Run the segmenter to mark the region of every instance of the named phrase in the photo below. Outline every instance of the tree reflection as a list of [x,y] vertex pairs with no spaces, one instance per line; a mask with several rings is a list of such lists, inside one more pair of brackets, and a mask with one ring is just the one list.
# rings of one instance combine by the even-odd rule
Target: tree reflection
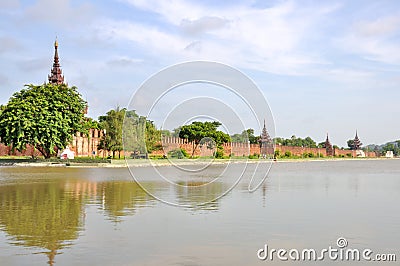
[[[102,208],[111,219],[112,221],[116,222],[120,222],[122,217],[128,215],[133,215],[138,208],[150,205],[148,201],[152,199],[136,182],[128,181],[115,181],[113,182],[103,182],[98,185],[98,192],[102,202],[101,204]],[[146,189],[152,186],[150,185],[146,185]]]
[[83,224],[83,201],[81,196],[74,195],[65,191],[63,185],[59,183],[32,183],[28,184],[18,184],[14,185],[0,186],[0,224],[2,228],[12,239],[12,244],[43,248],[48,250],[47,254],[49,259],[48,264],[53,265],[55,256],[59,250],[71,245],[71,241],[76,239]]
[[116,222],[121,221],[121,216],[133,215],[138,208],[148,206],[151,198],[135,182],[129,181],[91,182],[87,180],[69,178],[60,182],[17,184],[0,186],[0,228],[10,236],[11,244],[30,247],[46,248],[50,266],[54,264],[55,257],[61,249],[71,245],[73,240],[77,239],[84,222],[84,209],[85,203],[93,202],[104,210],[106,215]]
[[[151,206],[155,200],[136,183],[130,180],[118,181],[106,181],[98,182],[82,178],[73,178],[67,177],[62,179],[56,178],[43,179],[27,183],[9,184],[0,185],[0,229],[8,234],[10,244],[21,246],[45,249],[45,253],[48,257],[48,264],[53,265],[55,261],[55,256],[60,253],[62,249],[72,245],[74,240],[78,238],[80,232],[83,228],[85,216],[84,212],[85,206],[95,206],[104,210],[104,215],[114,222],[120,222],[124,216],[135,214],[139,208]],[[185,181],[180,184],[175,191],[179,201],[188,206],[193,206],[190,210],[215,210],[219,209],[218,202],[213,200],[227,190],[222,183],[215,182],[208,184],[204,182],[193,182]],[[150,182],[145,184],[146,189],[152,192],[156,190],[169,192],[169,184]],[[208,204],[201,204],[208,201]]]
[[182,181],[177,183],[176,190],[177,197],[179,203],[190,208],[192,210],[218,210],[219,206],[218,199],[222,194],[226,192],[227,189],[222,182],[213,182],[191,181]]

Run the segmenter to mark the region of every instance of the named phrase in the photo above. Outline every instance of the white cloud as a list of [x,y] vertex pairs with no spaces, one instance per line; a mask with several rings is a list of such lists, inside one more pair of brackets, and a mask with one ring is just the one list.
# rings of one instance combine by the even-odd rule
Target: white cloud
[[190,20],[194,20],[204,16],[213,16],[213,12],[205,7],[189,1],[181,0],[123,0],[137,8],[159,14],[168,22],[175,25],[179,25],[183,19]]
[[399,33],[400,23],[400,16],[387,16],[389,17],[380,18],[374,21],[368,21],[356,22],[354,26],[353,25],[353,30],[359,35],[370,38],[373,37],[373,38],[381,36],[385,37],[385,36],[394,34]]
[[185,48],[187,45],[186,41],[182,38],[162,31],[154,27],[149,26],[127,21],[120,21],[106,20],[96,25],[97,29],[96,29],[103,38],[111,40],[117,40],[118,42],[128,40],[137,43],[148,50],[158,54],[166,54],[177,53]]
[[183,29],[184,33],[191,35],[197,35],[206,32],[222,28],[229,22],[228,20],[217,17],[206,16],[195,20],[183,19],[181,22],[180,27]]
[[[137,43],[161,57],[178,60],[188,60],[195,59],[219,61],[232,64],[237,67],[242,67],[276,73],[297,75],[306,74],[308,70],[326,62],[317,55],[301,47],[312,34],[312,30],[316,27],[321,16],[337,8],[331,6],[311,9],[303,8],[291,2],[287,2],[273,7],[262,9],[246,6],[230,6],[219,9],[211,9],[189,1],[172,0],[168,1],[145,0],[125,0],[136,8],[159,14],[164,21],[164,25],[152,26],[142,24],[132,21],[121,21],[111,20],[105,21],[98,27],[104,30],[105,38],[126,39]],[[171,26],[175,30],[170,30]]]
[[348,31],[342,38],[337,40],[337,43],[344,49],[349,52],[359,55],[365,59],[392,64],[400,64],[400,16],[389,16],[387,17],[383,17],[373,21],[359,21],[353,24]]
[[143,59],[131,58],[125,56],[123,57],[117,57],[107,61],[107,65],[114,67],[128,67],[130,66],[139,64],[143,62]]

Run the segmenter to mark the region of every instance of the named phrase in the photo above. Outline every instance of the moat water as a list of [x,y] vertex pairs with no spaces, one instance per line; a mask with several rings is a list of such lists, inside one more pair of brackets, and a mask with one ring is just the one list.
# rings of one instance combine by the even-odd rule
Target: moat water
[[[127,168],[82,168],[0,167],[0,265],[244,265],[303,265],[302,261],[259,260],[257,252],[267,244],[270,248],[286,250],[312,248],[319,250],[332,246],[337,248],[337,238],[346,238],[348,248],[371,249],[374,253],[397,254],[397,262],[381,262],[349,261],[348,265],[400,265],[400,160],[358,160],[352,161],[301,162],[274,163],[269,176],[261,187],[253,193],[248,192],[246,181],[241,182],[226,195],[216,201],[199,207],[176,207],[154,199],[142,190],[133,180]],[[147,185],[154,193],[165,193],[168,197],[196,202],[200,195],[188,195],[186,190],[173,189],[149,177]],[[210,184],[212,188],[203,193],[218,193],[223,190],[226,178]],[[343,262],[326,259],[313,265],[336,265]],[[147,168],[141,168],[142,174],[146,174]]]

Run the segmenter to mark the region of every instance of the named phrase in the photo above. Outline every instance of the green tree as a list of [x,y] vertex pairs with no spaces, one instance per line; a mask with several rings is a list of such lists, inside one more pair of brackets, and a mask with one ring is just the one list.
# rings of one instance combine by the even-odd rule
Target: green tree
[[226,143],[230,141],[230,136],[222,131],[217,130],[221,123],[216,121],[210,122],[200,122],[196,121],[189,125],[185,125],[180,128],[179,137],[187,140],[193,143],[193,151],[191,157],[195,156],[194,155],[195,151],[203,138],[212,138],[220,151],[222,143]]
[[148,153],[150,153],[156,150],[162,149],[162,145],[160,144],[161,138],[161,131],[157,129],[153,121],[147,120],[146,121],[146,130],[145,134],[146,140],[146,148]]
[[107,115],[99,118],[101,124],[106,130],[106,135],[101,140],[99,144],[99,149],[104,149],[113,152],[113,157],[115,157],[115,151],[119,151],[124,150],[130,152],[138,152],[142,154],[146,153],[150,153],[155,150],[160,148],[161,131],[158,130],[152,121],[146,120],[145,116],[139,116],[134,110],[118,109],[107,111]]
[[[315,148],[317,147],[317,144],[312,138],[308,137],[307,137],[304,139],[297,137],[294,134],[290,139],[278,138],[280,137],[275,138],[275,143],[280,144],[285,146],[289,146],[306,147]],[[320,143],[319,145],[324,144],[324,142]]]
[[123,140],[124,148],[125,152],[130,151],[128,152],[133,152],[143,154],[147,153],[146,146],[145,136],[146,130],[146,118],[138,115],[136,113],[133,109],[129,111],[126,111],[124,120],[123,129]]
[[161,130],[160,133],[163,137],[170,137],[172,134],[169,130],[165,129],[163,130]]
[[177,148],[179,149],[175,149],[168,152],[168,158],[172,158],[179,159],[187,158],[188,156],[186,150],[185,150],[181,148]]
[[351,139],[347,141],[348,148],[352,150],[354,147],[354,141],[355,140]]
[[49,84],[45,84],[37,86],[30,84],[20,91],[13,94],[8,103],[0,109],[0,136],[3,143],[11,147],[20,151],[25,150],[27,145],[33,145],[45,158],[49,158],[56,153],[56,149],[62,149],[72,141],[73,135],[77,132],[87,133],[87,129],[85,126],[84,111],[87,105],[78,92],[76,87],[69,87],[63,84],[57,85]]
[[318,143],[317,147],[320,148],[326,148],[325,145],[325,141],[323,142]]
[[172,133],[171,131],[171,136],[175,137],[179,137],[179,134],[181,127],[177,127],[179,128],[175,128],[173,131]]
[[382,148],[382,154],[385,155],[387,151],[393,151],[393,153],[396,157],[397,156],[400,154],[400,150],[398,145],[397,147],[397,142],[388,142],[390,143],[386,143]]
[[118,107],[115,109],[113,109],[107,112],[106,116],[100,116],[99,121],[102,128],[105,129],[105,133],[102,137],[98,146],[98,148],[102,150],[111,151],[113,155],[113,158],[115,158],[115,152],[118,151],[120,158],[120,153],[123,149],[122,138],[122,128],[126,110],[125,108],[121,109]]
[[303,140],[301,141],[304,143],[302,143],[304,147],[316,148],[317,146],[316,142],[311,138],[309,137],[307,137]]
[[247,143],[248,141],[252,144],[257,144],[260,137],[254,135],[254,129],[250,128],[246,130],[243,130],[241,134],[238,134],[238,133],[231,136],[231,138],[232,142]]
[[102,129],[102,128],[99,122],[89,117],[85,118],[85,122],[84,126],[86,130],[93,129]]

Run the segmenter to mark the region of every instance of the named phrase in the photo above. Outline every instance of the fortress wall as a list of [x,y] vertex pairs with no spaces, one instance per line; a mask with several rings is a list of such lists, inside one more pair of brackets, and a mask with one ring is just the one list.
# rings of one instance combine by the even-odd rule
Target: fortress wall
[[306,153],[310,153],[314,155],[314,157],[319,157],[317,156],[321,155],[325,157],[327,156],[326,149],[324,148],[316,148],[304,147],[288,146],[276,145],[276,146],[275,150],[279,151],[281,155],[285,154],[286,152],[290,152],[291,155],[297,156],[301,156]]
[[[89,137],[85,136],[80,133],[76,133],[73,137],[72,143],[69,146],[71,150],[75,152],[75,156],[92,156],[92,151],[96,151],[96,156],[108,156],[102,151],[98,151],[97,146],[99,143],[102,136],[102,131],[95,129],[89,129]],[[21,152],[15,151],[13,152],[11,148],[7,146],[0,142],[0,156],[33,156],[31,155],[37,156],[41,156],[41,153],[32,146],[28,145],[25,150]]]
[[[73,140],[70,146],[70,149],[75,152],[75,156],[92,156],[92,152],[95,151],[95,155],[101,157],[106,157],[112,154],[104,151],[99,151],[97,147],[103,134],[101,130],[94,129],[90,129],[88,137],[80,133],[78,133],[73,136]],[[232,154],[235,156],[247,156],[255,154],[260,155],[260,147],[258,144],[236,143],[227,143],[222,145],[224,150],[224,155]],[[154,155],[167,155],[169,151],[181,148],[191,155],[193,151],[193,144],[187,142],[187,140],[175,137],[164,137],[162,143],[163,149],[153,152]],[[320,148],[299,147],[276,145],[275,150],[280,152],[282,156],[285,152],[289,152],[293,155],[297,156],[301,156],[305,153],[312,153],[316,157],[320,155],[326,158],[326,149]],[[26,150],[22,152],[12,151],[11,148],[0,143],[0,156],[33,156],[31,155],[40,156],[41,154],[31,146],[27,146]],[[216,149],[208,149],[205,144],[201,147],[199,146],[195,151],[194,156],[212,156]],[[356,151],[346,150],[334,149],[334,156],[347,156],[351,153],[351,157],[356,157]],[[366,157],[377,157],[375,152],[365,152]],[[121,152],[121,157],[124,156],[124,152]],[[129,156],[131,152],[128,152],[127,156]],[[117,152],[115,156],[119,156]]]
[[0,143],[0,156],[25,156],[29,157],[34,156],[39,156],[41,155],[40,152],[35,149],[34,148],[33,146],[29,145],[27,147],[24,151],[20,152],[16,150],[12,151],[12,148],[3,144],[4,143]]

